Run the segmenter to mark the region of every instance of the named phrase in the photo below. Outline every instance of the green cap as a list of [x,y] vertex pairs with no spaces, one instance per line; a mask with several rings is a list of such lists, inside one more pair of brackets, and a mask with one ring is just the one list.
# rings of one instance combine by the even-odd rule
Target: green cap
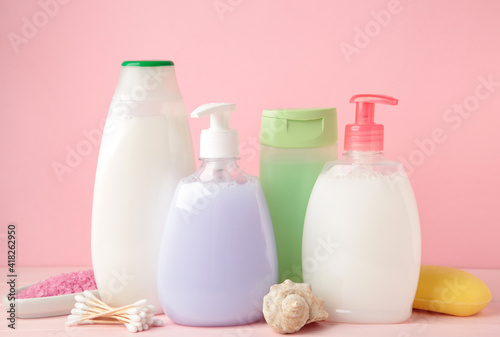
[[128,66],[145,67],[149,67],[168,66],[172,66],[174,65],[173,61],[165,60],[143,60],[139,61],[124,61],[121,66]]
[[292,109],[264,110],[262,120],[260,140],[261,144],[273,147],[286,148],[305,148],[326,146],[336,143],[338,138],[337,129],[337,119],[336,108],[313,108],[311,109]]

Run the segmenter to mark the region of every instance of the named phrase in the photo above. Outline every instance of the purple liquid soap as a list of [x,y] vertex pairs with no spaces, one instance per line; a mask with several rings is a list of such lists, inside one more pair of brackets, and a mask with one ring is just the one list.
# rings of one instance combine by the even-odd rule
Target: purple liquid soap
[[241,176],[234,180],[220,183],[213,182],[202,182],[191,177],[180,182],[173,199],[164,233],[160,257],[158,283],[160,300],[166,314],[177,324],[196,326],[223,326],[245,324],[257,321],[262,317],[262,306],[263,296],[269,292],[269,287],[277,282],[277,261],[274,237],[269,212],[261,186],[256,177]]
[[230,103],[216,103],[199,106],[190,117],[210,116],[211,128],[202,131],[200,148],[201,166],[193,175],[180,181],[173,197],[163,235],[158,268],[158,292],[164,312],[177,324],[195,326],[222,326],[246,324],[259,320],[262,316],[263,297],[278,278],[277,257],[273,229],[267,204],[259,180],[244,173],[236,163],[239,148],[237,131],[229,128],[229,113],[235,109],[235,105]]

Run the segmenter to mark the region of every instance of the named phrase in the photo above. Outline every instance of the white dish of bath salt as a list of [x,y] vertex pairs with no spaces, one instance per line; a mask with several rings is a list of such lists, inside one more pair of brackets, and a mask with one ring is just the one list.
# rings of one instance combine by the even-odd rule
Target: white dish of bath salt
[[[74,308],[76,295],[83,295],[83,292],[77,293],[43,297],[8,300],[13,296],[9,293],[5,294],[3,298],[3,303],[7,312],[7,319],[9,319],[10,314],[9,312],[14,304],[15,317],[20,318],[40,318],[67,315],[71,314],[71,309]],[[36,284],[36,283],[15,289],[15,293],[16,295],[22,291]],[[92,290],[91,293],[99,298],[98,290]]]

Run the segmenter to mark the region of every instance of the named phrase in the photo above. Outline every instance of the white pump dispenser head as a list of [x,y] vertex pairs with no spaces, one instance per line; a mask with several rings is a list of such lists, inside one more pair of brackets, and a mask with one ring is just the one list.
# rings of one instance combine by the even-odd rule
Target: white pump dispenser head
[[231,103],[208,103],[200,106],[192,112],[190,116],[193,118],[197,118],[210,115],[210,128],[208,129],[202,130],[200,141],[200,158],[233,158],[239,156],[239,136],[237,130],[229,128],[229,113],[236,110],[235,104]]

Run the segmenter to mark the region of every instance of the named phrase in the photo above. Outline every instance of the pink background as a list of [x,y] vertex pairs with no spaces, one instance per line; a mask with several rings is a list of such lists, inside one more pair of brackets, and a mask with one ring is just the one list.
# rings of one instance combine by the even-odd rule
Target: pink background
[[[258,174],[258,138],[261,111],[266,108],[337,107],[339,124],[339,150],[343,150],[343,126],[354,118],[350,97],[358,93],[376,93],[392,95],[400,100],[399,107],[379,107],[376,119],[386,127],[386,152],[388,157],[406,162],[420,208],[423,245],[423,263],[461,267],[500,268],[500,142],[497,138],[500,126],[500,1],[330,1],[202,0],[176,1],[74,0],[2,1],[0,5],[0,141],[1,169],[0,238],[2,245],[1,265],[6,265],[5,234],[8,222],[18,223],[17,261],[20,266],[90,265],[90,226],[93,186],[99,144],[89,147],[85,133],[98,131],[106,115],[123,60],[146,59],[170,59],[175,62],[179,84],[189,111],[206,102],[225,101],[237,103],[238,112],[233,115],[232,126],[239,129],[242,152],[241,166],[251,173]],[[65,165],[68,151],[80,151],[82,161],[58,177],[52,166],[56,163]],[[191,120],[192,134],[197,154],[200,130],[208,125],[206,120]]]

